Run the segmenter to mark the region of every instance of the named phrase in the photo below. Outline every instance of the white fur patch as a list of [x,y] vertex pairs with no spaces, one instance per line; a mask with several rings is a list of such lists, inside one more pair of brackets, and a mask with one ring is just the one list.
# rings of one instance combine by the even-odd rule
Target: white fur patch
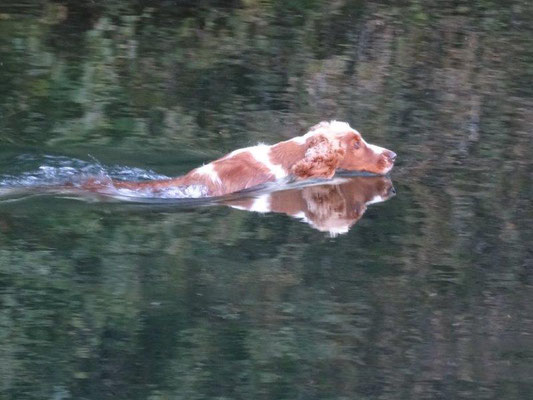
[[210,163],[198,168],[194,171],[195,173],[204,175],[208,176],[211,180],[212,181],[216,183],[222,183],[218,174],[214,169],[214,164]]
[[317,134],[321,134],[329,138],[336,137],[340,135],[343,135],[349,132],[359,133],[354,129],[347,123],[333,120],[329,122],[322,122],[312,127],[310,131],[303,136],[298,140],[302,140],[305,142],[308,138]]
[[294,218],[302,220],[302,221],[310,224],[310,222],[309,220],[303,211],[301,211],[297,213],[292,215]]
[[371,144],[369,144],[365,142],[365,143],[369,149],[370,148],[376,155],[380,155],[383,154],[386,149],[385,149],[382,147]]
[[305,136],[297,136],[290,140],[290,142],[293,142],[297,144],[301,145],[305,144],[306,140]]
[[334,120],[329,123],[329,127],[327,128],[328,132],[332,133],[333,134],[344,134],[350,131],[354,131],[354,130],[349,124],[345,122],[337,121]]
[[369,205],[379,203],[384,201],[386,199],[379,195],[377,195],[372,198],[372,199],[365,203],[367,205]]
[[263,164],[274,175],[276,179],[279,179],[287,177],[287,174],[281,165],[272,163],[270,156],[271,146],[264,144],[258,144],[258,145],[235,150],[223,158],[224,159],[230,158],[244,152],[249,152],[255,160]]
[[250,211],[260,212],[262,213],[266,213],[271,211],[271,198],[269,194],[264,194],[254,199],[254,201],[251,207],[250,206]]
[[287,174],[281,165],[272,163],[270,156],[271,148],[267,145],[262,144],[256,146],[245,149],[259,162],[266,166],[276,179],[286,178]]

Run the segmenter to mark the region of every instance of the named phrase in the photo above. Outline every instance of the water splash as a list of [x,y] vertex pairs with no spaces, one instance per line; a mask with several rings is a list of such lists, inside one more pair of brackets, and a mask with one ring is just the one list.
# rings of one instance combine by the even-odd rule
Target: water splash
[[[97,195],[109,197],[116,199],[134,201],[138,199],[161,198],[165,199],[196,198],[208,196],[207,189],[201,185],[174,187],[162,190],[154,191],[148,189],[137,191],[113,187],[113,180],[138,181],[169,179],[166,175],[159,174],[149,169],[126,167],[118,165],[106,166],[93,157],[88,161],[62,156],[53,156],[49,155],[39,156],[23,154],[16,157],[9,165],[9,169],[18,171],[28,169],[26,172],[0,174],[0,197],[24,197],[39,194],[50,194],[75,196],[88,198]],[[98,186],[98,190],[90,196],[86,188],[89,181],[91,186]]]
[[208,188],[202,185],[188,185],[186,186],[179,186],[159,189],[155,191],[156,190],[147,189],[135,190],[120,188],[115,188],[111,186],[112,190],[108,194],[116,199],[139,202],[143,202],[148,199],[191,199],[204,198],[208,196]]

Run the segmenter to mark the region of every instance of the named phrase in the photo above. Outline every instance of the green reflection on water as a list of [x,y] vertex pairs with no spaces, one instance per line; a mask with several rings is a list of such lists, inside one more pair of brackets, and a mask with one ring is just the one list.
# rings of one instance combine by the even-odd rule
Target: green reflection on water
[[131,207],[43,198],[0,204],[0,394],[6,398],[318,398],[531,398],[533,389],[530,367],[533,353],[531,291],[532,186],[531,159],[533,53],[532,6],[528,1],[421,2],[315,1],[170,2],[141,4],[133,1],[55,2],[44,1],[2,2],[0,12],[0,173],[24,172],[14,155],[39,153],[83,157],[90,153],[105,163],[150,168],[171,176],[231,150],[261,141],[272,143],[300,133],[321,119],[349,120],[371,142],[389,147],[400,155],[393,177],[399,194],[392,201],[373,206],[348,234],[332,238],[282,214],[261,215],[219,207],[182,210]]

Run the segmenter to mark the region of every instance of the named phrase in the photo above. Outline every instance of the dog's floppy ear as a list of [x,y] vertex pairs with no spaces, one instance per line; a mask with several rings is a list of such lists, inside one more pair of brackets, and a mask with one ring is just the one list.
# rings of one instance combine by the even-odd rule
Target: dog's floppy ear
[[339,143],[328,140],[324,135],[319,135],[310,139],[304,158],[293,165],[291,172],[294,176],[300,179],[311,178],[332,178],[345,153],[343,149],[339,147]]

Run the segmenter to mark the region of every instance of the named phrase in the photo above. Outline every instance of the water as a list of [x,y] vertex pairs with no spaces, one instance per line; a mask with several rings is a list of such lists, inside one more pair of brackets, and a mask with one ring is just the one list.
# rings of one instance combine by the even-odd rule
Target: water
[[[325,1],[136,2],[132,1],[7,1],[0,3],[0,193],[20,186],[25,190],[0,198],[0,398],[13,399],[207,399],[525,399],[533,397],[532,187],[533,77],[533,7],[530,1],[410,1],[391,3],[359,0]],[[317,122],[333,118],[350,122],[368,141],[395,151],[399,156],[390,181],[367,177],[340,177],[340,181],[254,193],[211,202],[198,199],[136,199],[89,197],[82,194],[32,191],[43,183],[56,184],[91,176],[144,179],[175,176],[240,147],[283,140],[302,133]],[[247,211],[264,203],[265,196],[278,196],[271,213]],[[385,200],[372,204],[376,192]]]

